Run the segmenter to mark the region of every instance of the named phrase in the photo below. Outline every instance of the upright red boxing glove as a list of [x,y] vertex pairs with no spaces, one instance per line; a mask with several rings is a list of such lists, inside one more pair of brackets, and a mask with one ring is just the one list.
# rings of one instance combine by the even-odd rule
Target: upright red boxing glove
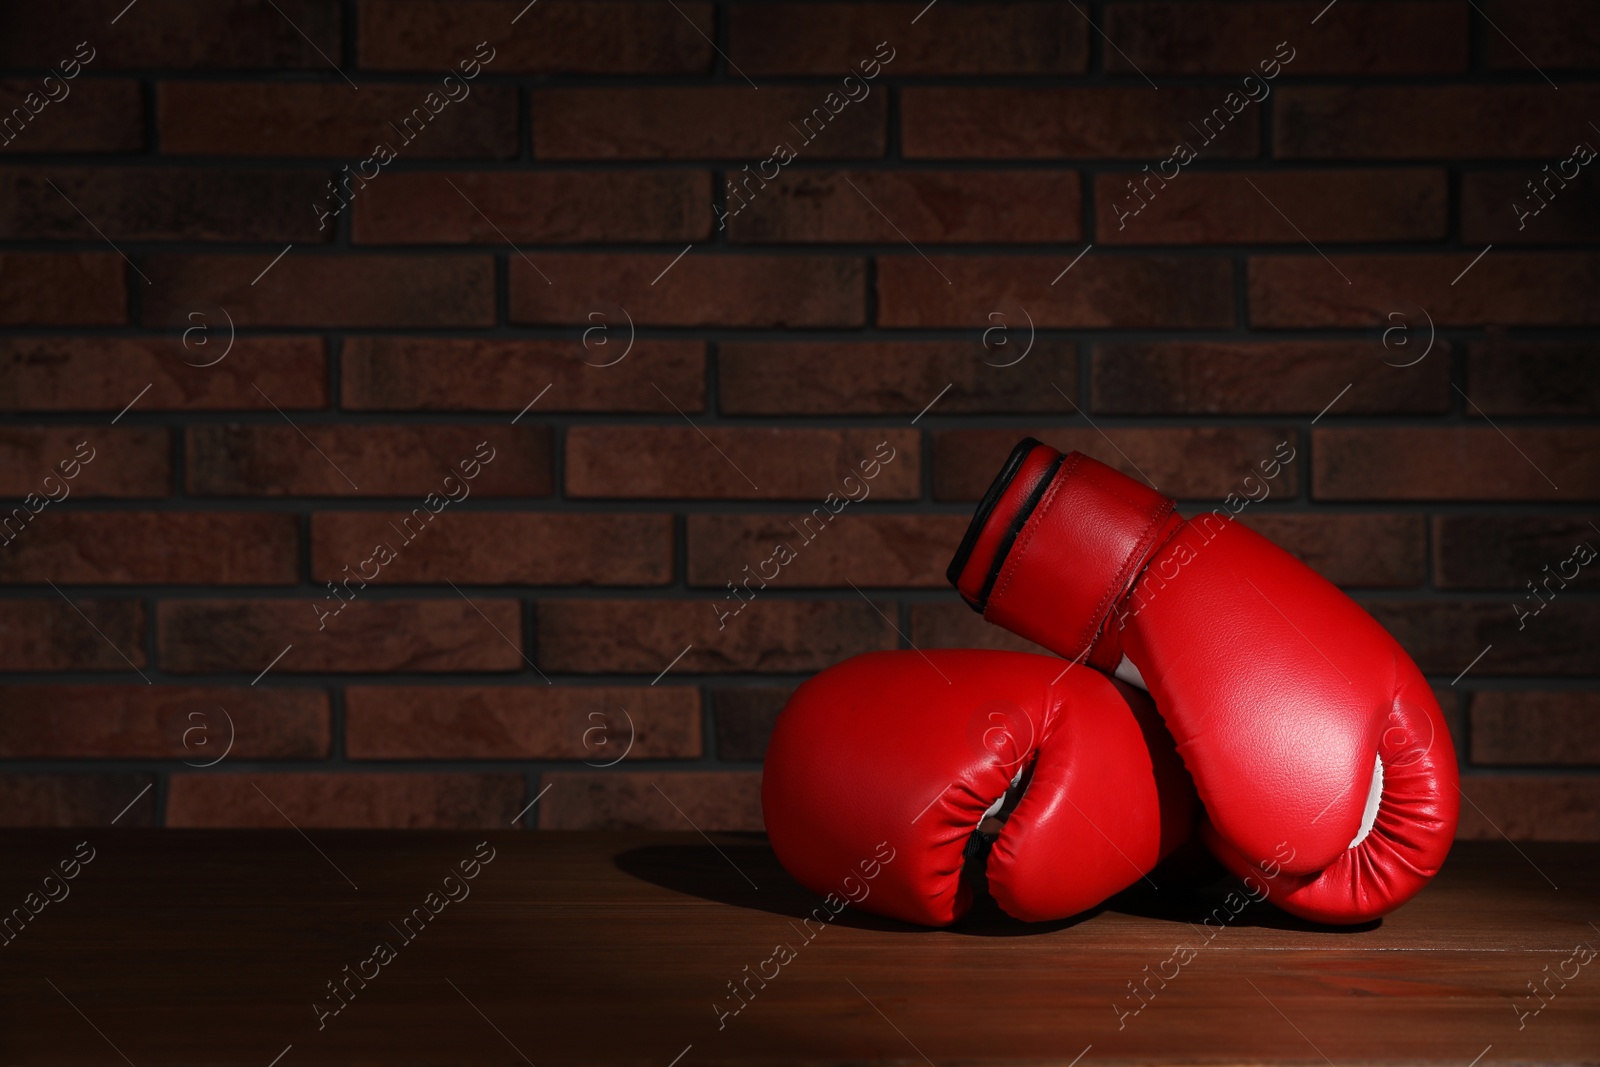
[[1453,839],[1459,808],[1457,767],[1448,732],[1431,689],[1399,644],[1359,606],[1300,561],[1219,511],[1184,522],[1170,499],[1079,453],[1063,455],[1031,439],[1020,443],[982,501],[948,573],[968,604],[993,621],[1066,657],[1144,685],[1154,698],[1195,781],[1207,817],[1201,829],[1208,847],[1236,874],[1266,875],[1270,898],[1292,913],[1323,922],[1358,923],[1383,915],[1408,900],[1438,871]]
[[1063,663],[1051,657],[991,650],[883,651],[854,657],[816,675],[796,690],[778,719],[765,759],[762,793],[766,829],[777,857],[798,882],[844,906],[846,899],[868,911],[926,925],[948,925],[973,903],[973,881],[983,882],[1006,913],[1029,922],[1063,918],[1092,907],[1144,876],[1193,830],[1194,791],[1147,695],[1086,669],[1062,673]]

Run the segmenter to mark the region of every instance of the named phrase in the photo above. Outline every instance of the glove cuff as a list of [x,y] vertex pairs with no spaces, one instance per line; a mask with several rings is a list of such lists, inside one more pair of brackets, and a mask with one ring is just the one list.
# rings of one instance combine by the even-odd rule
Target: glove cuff
[[1077,451],[1064,455],[1030,438],[1019,444],[981,502],[947,574],[968,604],[987,619],[1070,659],[1087,658],[1092,666],[1104,667],[1121,655],[1114,641],[1096,642],[1106,620],[1128,593],[1141,570],[1178,525],[1174,501]]

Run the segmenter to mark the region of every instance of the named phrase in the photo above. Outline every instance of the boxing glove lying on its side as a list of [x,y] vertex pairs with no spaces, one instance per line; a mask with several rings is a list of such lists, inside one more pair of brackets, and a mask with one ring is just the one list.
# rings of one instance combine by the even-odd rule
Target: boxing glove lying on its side
[[1411,897],[1439,870],[1454,836],[1459,806],[1457,765],[1446,725],[1427,681],[1399,644],[1365,611],[1303,563],[1223,513],[1181,520],[1171,499],[1077,452],[1066,455],[1028,439],[1019,445],[982,502],[948,574],[969,604],[989,619],[1060,654],[1148,687],[1195,782],[1206,814],[1201,833],[1214,854],[1237,875],[1267,875],[1272,900],[1292,913],[1323,922],[1358,923],[1383,915]]
[[778,719],[765,759],[762,795],[766,828],[778,860],[799,881],[817,893],[848,897],[864,910],[925,925],[948,925],[969,910],[975,881],[984,882],[1001,908],[1019,920],[1061,919],[1090,908],[1138,880],[1193,832],[1194,791],[1146,694],[1085,668],[1071,669],[1052,657],[999,651],[932,650],[881,652],[857,656],[820,673],[797,689]]

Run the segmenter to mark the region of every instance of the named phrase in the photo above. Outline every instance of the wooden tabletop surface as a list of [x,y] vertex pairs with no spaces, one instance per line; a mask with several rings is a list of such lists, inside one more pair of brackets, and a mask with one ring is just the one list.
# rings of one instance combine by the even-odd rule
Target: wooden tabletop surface
[[[1078,921],[1030,927],[990,913],[946,932],[916,929],[849,910],[805,923],[822,902],[787,878],[761,836],[634,833],[187,832],[90,830],[4,832],[0,901],[13,911],[0,952],[0,1062],[7,1064],[275,1064],[619,1064],[1024,1063],[1398,1063],[1600,1063],[1600,850],[1593,846],[1463,842],[1431,889],[1384,922],[1354,932],[1311,929],[1259,903],[1232,915],[1220,888],[1141,887]],[[1219,905],[1227,922],[1201,923]]]

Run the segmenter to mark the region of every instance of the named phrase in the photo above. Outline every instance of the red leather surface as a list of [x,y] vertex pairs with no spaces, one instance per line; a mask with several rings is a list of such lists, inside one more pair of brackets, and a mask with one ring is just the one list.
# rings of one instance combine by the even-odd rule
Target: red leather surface
[[[1454,834],[1458,801],[1453,750],[1431,691],[1403,650],[1364,610],[1305,565],[1244,526],[1209,515],[1183,524],[1152,554],[1131,590],[1111,611],[1115,643],[1139,669],[1194,779],[1210,822],[1210,839],[1225,846],[1224,860],[1245,869],[1266,864],[1303,878],[1277,896],[1284,908],[1326,921],[1357,922],[1390,910],[1416,892],[1442,861]],[[1005,611],[987,616],[1067,657],[1079,656],[1098,607],[1086,576],[1101,575],[1101,595],[1119,593],[1114,575],[1149,528],[1148,512],[1128,505],[1150,491],[1106,467],[1112,479],[1080,480],[1080,493],[1035,513],[1036,532],[1007,592]],[[1360,826],[1375,762],[1386,733],[1397,731],[1397,712],[1405,730],[1430,730],[1430,755],[1386,778],[1377,827],[1358,850],[1349,847]]]
[[982,609],[981,598],[997,554],[1019,512],[1059,455],[1054,449],[1040,445],[1031,450],[1005,488],[979,533],[965,566],[955,584],[968,603]]
[[1113,606],[1172,522],[1172,501],[1079,453],[1070,454],[1014,543],[984,609],[984,617],[1072,659],[1084,658]]
[[[1006,911],[1027,920],[1059,919],[1091,907],[1135,881],[1193,831],[1193,791],[1147,698],[1081,666],[1062,673],[1064,663],[1051,657],[996,651],[936,650],[870,653],[847,660],[802,684],[779,717],[766,757],[762,793],[767,832],[779,860],[796,879],[817,893],[854,898],[861,909],[927,925],[947,925],[969,909],[972,891],[961,883],[964,848],[986,809],[1006,792],[1018,770],[1033,769],[1026,791],[992,848],[987,864],[988,885]],[[864,882],[862,863],[891,850],[895,857]]]

